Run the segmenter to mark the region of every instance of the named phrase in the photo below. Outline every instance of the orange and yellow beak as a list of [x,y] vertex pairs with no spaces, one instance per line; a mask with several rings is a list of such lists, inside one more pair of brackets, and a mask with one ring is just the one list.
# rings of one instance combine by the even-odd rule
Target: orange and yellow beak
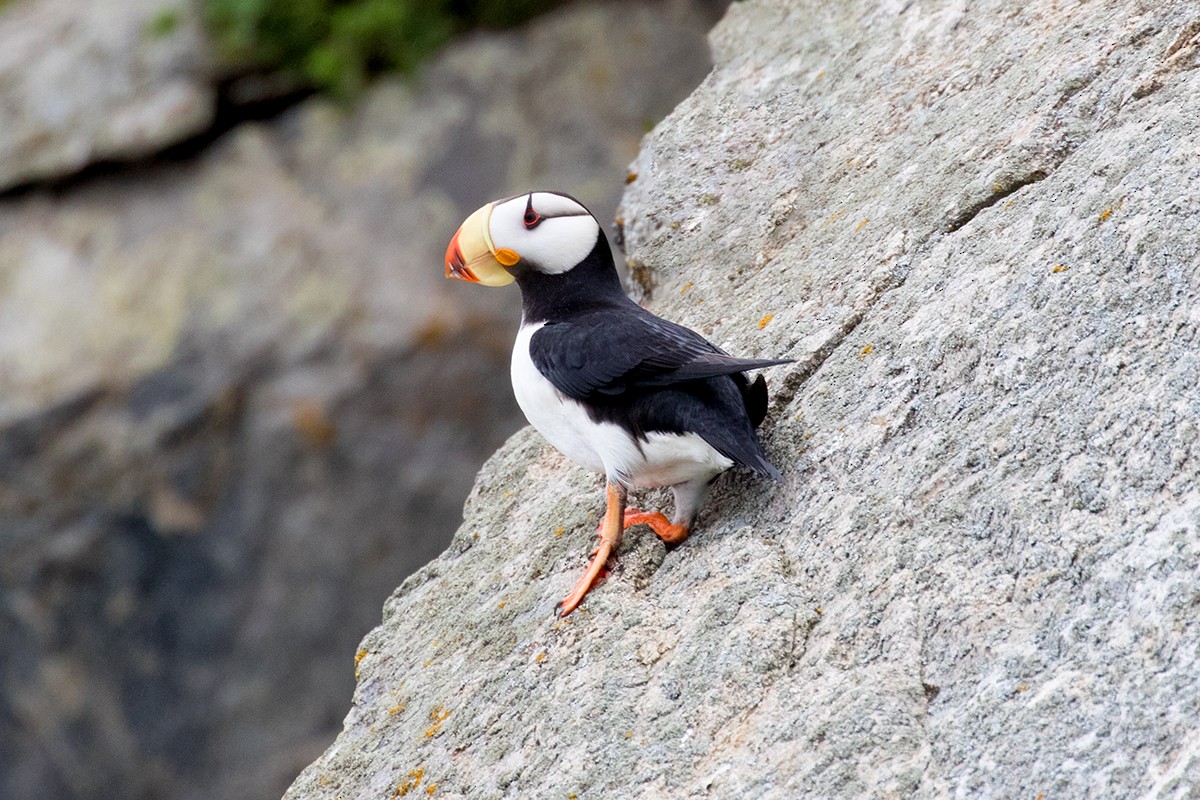
[[445,277],[491,286],[502,286],[513,282],[515,277],[504,267],[515,265],[520,259],[516,252],[504,248],[496,249],[491,239],[489,227],[493,204],[489,203],[471,214],[462,224],[449,243],[445,258]]

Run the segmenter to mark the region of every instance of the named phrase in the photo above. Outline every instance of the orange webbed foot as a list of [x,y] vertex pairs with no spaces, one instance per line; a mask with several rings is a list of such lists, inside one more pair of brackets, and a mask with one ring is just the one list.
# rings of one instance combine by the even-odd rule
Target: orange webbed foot
[[599,547],[594,551],[588,566],[583,575],[569,594],[558,605],[557,612],[559,617],[565,617],[577,608],[585,596],[608,572],[606,565],[613,548],[608,542],[602,540]]
[[670,546],[676,545],[684,541],[689,536],[689,530],[686,525],[673,523],[660,512],[642,512],[636,509],[628,509],[624,519],[624,527],[627,528],[633,525],[643,524],[648,525],[663,542]]
[[610,556],[619,544],[624,528],[622,522],[625,510],[626,491],[623,487],[610,483],[607,487],[607,501],[605,518],[600,527],[600,543],[594,552],[585,572],[568,596],[559,603],[557,610],[559,617],[565,617],[577,608],[585,596],[607,572],[606,565]]
[[[677,545],[686,539],[690,533],[688,526],[681,524],[672,523],[664,514],[657,512],[644,512],[635,507],[626,507],[622,528],[627,529],[632,526],[642,524],[649,526],[662,541],[669,545]],[[597,528],[598,533],[603,530],[603,522]]]

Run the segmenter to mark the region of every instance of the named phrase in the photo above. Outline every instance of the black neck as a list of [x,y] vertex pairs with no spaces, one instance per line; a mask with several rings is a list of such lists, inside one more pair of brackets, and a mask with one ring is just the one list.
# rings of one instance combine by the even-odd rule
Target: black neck
[[606,235],[600,230],[595,246],[585,259],[567,272],[559,274],[548,274],[532,269],[518,270],[514,275],[522,293],[523,318],[526,323],[557,321],[583,310],[632,303],[625,294],[616,271]]

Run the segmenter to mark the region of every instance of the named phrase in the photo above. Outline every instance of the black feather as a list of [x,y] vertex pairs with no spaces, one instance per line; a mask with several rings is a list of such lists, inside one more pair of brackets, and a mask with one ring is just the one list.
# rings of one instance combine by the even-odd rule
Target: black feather
[[788,362],[730,357],[693,331],[654,316],[631,302],[617,307],[600,308],[574,314],[569,320],[548,321],[530,339],[530,356],[537,369],[564,395],[583,402],[593,420],[617,423],[643,441],[649,432],[696,433],[727,457],[762,474],[777,478],[779,473],[767,460],[753,431],[766,413],[766,386],[761,377],[751,384],[743,371]]
[[530,356],[535,366],[562,394],[581,402],[592,420],[616,423],[642,441],[650,432],[698,434],[721,454],[761,474],[778,480],[781,474],[767,460],[754,431],[767,414],[767,388],[761,375],[751,383],[744,372],[791,361],[734,358],[693,331],[649,313],[623,294],[605,237],[601,233],[593,250],[581,263],[563,274],[549,274],[530,269],[514,273],[521,288],[525,323],[545,323],[530,339]]
[[768,392],[765,377],[760,375],[752,382],[746,380],[744,375],[741,375],[742,380],[739,384],[746,410],[753,428],[757,429],[765,418],[768,404]]

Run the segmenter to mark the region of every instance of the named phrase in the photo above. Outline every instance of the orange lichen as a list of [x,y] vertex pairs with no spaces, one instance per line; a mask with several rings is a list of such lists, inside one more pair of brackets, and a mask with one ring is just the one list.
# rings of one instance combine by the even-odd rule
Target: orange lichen
[[854,232],[856,233],[860,231],[870,222],[870,218],[864,218],[856,227]]
[[291,418],[292,424],[295,430],[314,447],[318,449],[326,449],[332,445],[336,437],[336,428],[322,406],[314,400],[300,400],[293,404]]
[[535,663],[541,663],[546,657],[546,653],[542,652],[537,655],[534,659]]
[[426,791],[428,795],[432,796],[435,792],[437,788],[437,784],[431,784],[426,787]]
[[773,319],[774,315],[770,313],[768,313],[759,320],[758,325],[760,330],[765,328]]
[[440,316],[431,316],[416,333],[415,340],[418,347],[425,349],[433,349],[443,346],[455,330],[451,320]]
[[680,293],[681,295],[685,294],[689,291],[694,287],[694,282],[688,280],[681,289]]
[[625,182],[627,185],[632,183],[638,179],[638,173],[633,171],[628,171],[625,180]]
[[1065,265],[1061,264],[1055,264],[1052,269],[1052,273],[1060,273],[1068,271],[1069,267]]
[[565,527],[560,527],[555,530],[554,535],[556,537],[560,537],[564,535],[565,531]]
[[587,80],[595,86],[600,87],[608,86],[612,80],[612,74],[609,68],[603,63],[595,63],[587,70]]
[[394,715],[404,710],[406,706],[403,704],[398,704],[389,709],[387,713],[390,715]]
[[874,348],[873,344],[869,343],[861,349],[857,357],[861,359],[865,358],[873,353]]
[[424,733],[424,738],[430,738],[438,735],[441,731],[441,725],[452,713],[439,705],[430,710],[429,718],[433,723]]
[[1104,222],[1112,215],[1113,211],[1113,207],[1107,207],[1099,214],[1098,218],[1098,222]]
[[423,768],[419,767],[407,773],[407,779],[399,784],[393,792],[391,797],[394,798],[405,796],[411,791],[419,787],[423,779]]
[[355,680],[358,680],[360,676],[360,662],[368,655],[368,651],[365,649],[361,649],[355,654],[354,665],[354,674]]

